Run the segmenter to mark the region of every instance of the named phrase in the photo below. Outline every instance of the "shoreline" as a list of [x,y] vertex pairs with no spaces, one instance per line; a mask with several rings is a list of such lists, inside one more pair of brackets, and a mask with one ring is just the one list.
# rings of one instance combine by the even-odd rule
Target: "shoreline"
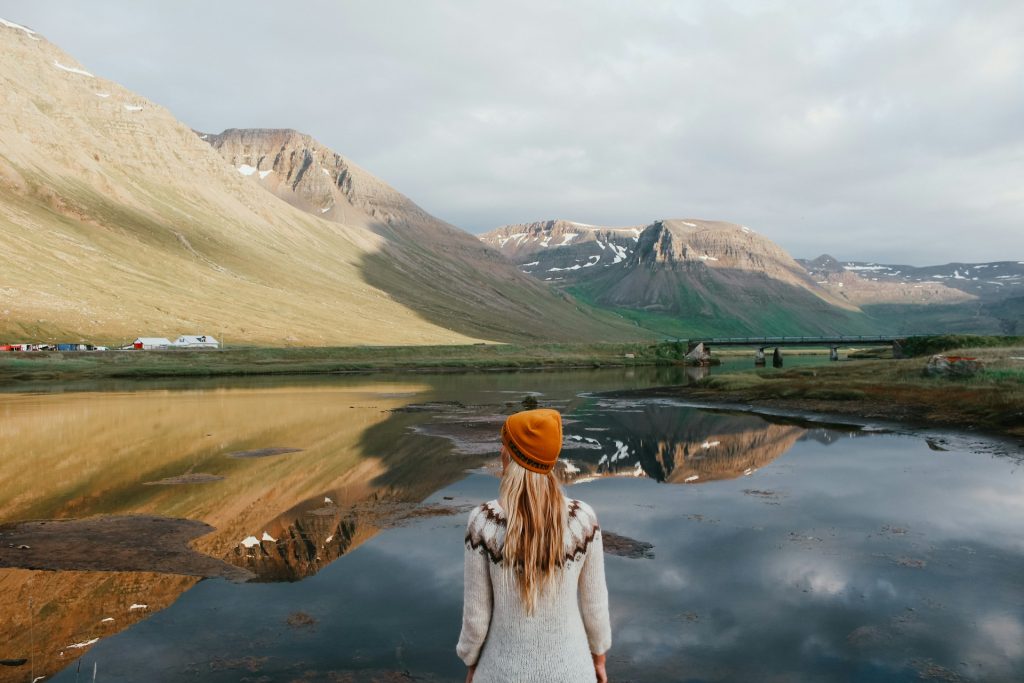
[[183,351],[30,352],[0,354],[0,389],[32,383],[58,383],[85,380],[107,380],[192,379],[227,377],[345,375],[366,375],[380,373],[438,374],[589,369],[593,368],[678,365],[677,350],[665,344],[637,343],[597,343],[593,344],[483,345],[436,347],[247,348],[224,350]]
[[[1024,449],[1024,413],[1019,413],[1015,422],[994,422],[979,418],[978,414],[949,405],[881,400],[877,398],[839,398],[833,399],[766,396],[745,392],[710,388],[705,384],[681,385],[599,393],[594,396],[617,399],[665,399],[692,407],[715,411],[752,413],[774,421],[789,420],[806,425],[825,426],[834,425],[858,427],[867,431],[877,431],[946,439],[953,438],[974,444],[981,439],[998,442],[1010,449]],[[1016,457],[1024,457],[1024,453],[1018,453]]]

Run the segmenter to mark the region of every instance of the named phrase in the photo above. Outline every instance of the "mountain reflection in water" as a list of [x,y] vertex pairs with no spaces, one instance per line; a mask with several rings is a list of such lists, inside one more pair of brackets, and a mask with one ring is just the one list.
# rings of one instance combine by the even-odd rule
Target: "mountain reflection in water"
[[[745,413],[700,410],[661,400],[611,400],[579,392],[643,385],[643,375],[578,373],[421,378],[423,382],[350,380],[301,386],[0,397],[0,521],[139,513],[203,520],[216,529],[193,543],[195,549],[251,570],[257,581],[241,584],[156,573],[0,570],[0,660],[31,656],[34,675],[69,682],[96,663],[104,681],[280,681],[462,680],[465,670],[452,653],[461,607],[462,538],[465,506],[496,495],[497,480],[479,469],[496,464],[498,426],[529,392],[565,414],[565,451],[558,471],[573,494],[595,505],[607,530],[654,544],[653,559],[607,558],[615,643],[608,667],[616,680],[742,680],[911,681],[924,677],[970,681],[1024,680],[1024,597],[1019,462],[946,444],[934,451],[923,439],[764,419]],[[0,683],[29,681],[26,667],[0,667]],[[297,450],[267,457],[231,458],[229,453],[274,448]],[[201,484],[147,485],[197,473],[209,475]]]
[[[23,520],[80,518],[103,514],[148,514],[202,520],[216,529],[193,542],[194,549],[250,569],[262,580],[297,580],[311,574],[379,532],[382,508],[389,518],[461,476],[478,461],[448,454],[447,442],[414,437],[406,428],[407,417],[390,414],[425,386],[368,383],[354,388],[317,388],[48,395],[7,395],[0,398],[0,524]],[[198,579],[148,572],[45,572],[0,568],[0,612],[4,618],[0,659],[31,657],[36,675],[47,675],[87,652],[94,639],[108,636],[169,605]],[[291,447],[297,452],[258,458],[231,458],[227,454],[268,447]],[[151,485],[194,472],[223,477],[196,484]],[[0,683],[25,679],[21,668],[0,667]],[[247,547],[240,542],[248,537],[276,539]]]

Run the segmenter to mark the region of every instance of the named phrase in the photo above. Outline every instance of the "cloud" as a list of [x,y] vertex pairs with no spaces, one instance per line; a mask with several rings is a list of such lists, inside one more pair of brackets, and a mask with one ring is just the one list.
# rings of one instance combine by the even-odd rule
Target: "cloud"
[[23,3],[0,0],[0,16],[31,25],[95,70],[168,107],[189,125],[206,130],[255,126],[300,128],[374,172],[442,218],[474,232],[511,222],[560,217],[598,224],[627,225],[686,215],[747,223],[800,257],[828,251],[839,257],[919,264],[955,260],[993,260],[1024,255],[1024,126],[1024,44],[1024,6],[1014,0],[866,2],[550,2],[496,3],[432,2],[257,4],[236,0],[145,4],[120,1]]

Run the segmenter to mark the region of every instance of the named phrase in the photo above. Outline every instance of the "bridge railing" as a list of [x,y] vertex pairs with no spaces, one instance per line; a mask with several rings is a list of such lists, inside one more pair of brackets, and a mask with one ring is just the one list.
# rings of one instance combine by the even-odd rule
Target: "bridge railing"
[[907,338],[905,336],[883,335],[845,335],[841,336],[777,336],[751,337],[726,337],[696,338],[684,340],[690,344],[702,343],[713,346],[717,344],[777,344],[796,343],[809,344],[813,343],[830,344],[840,344],[860,342],[867,342],[890,343]]

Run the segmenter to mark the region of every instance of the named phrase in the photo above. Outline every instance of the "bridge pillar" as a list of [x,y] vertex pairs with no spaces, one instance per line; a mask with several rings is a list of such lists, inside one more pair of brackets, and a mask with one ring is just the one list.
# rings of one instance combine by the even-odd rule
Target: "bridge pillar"
[[775,347],[773,354],[773,367],[778,368],[783,367],[783,359],[780,347]]
[[838,361],[839,359],[838,346],[833,345],[830,349],[830,361]]
[[754,361],[755,367],[763,366],[766,364],[765,353],[765,349],[762,347],[757,349],[755,353],[755,357]]

